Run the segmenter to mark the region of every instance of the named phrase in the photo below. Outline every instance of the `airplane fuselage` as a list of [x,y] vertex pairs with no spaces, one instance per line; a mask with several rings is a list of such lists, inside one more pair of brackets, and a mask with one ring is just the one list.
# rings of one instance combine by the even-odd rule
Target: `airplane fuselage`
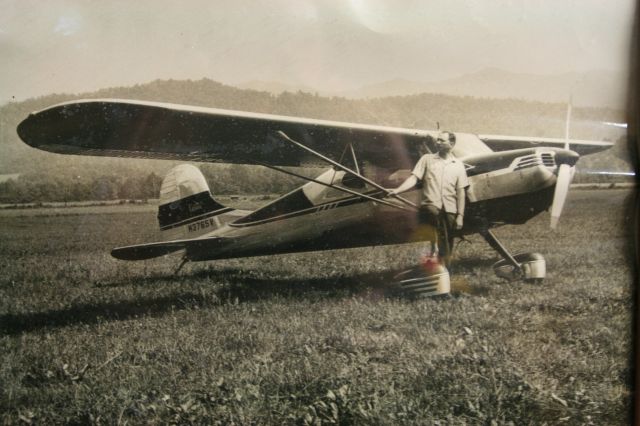
[[[189,260],[205,260],[306,251],[405,243],[420,240],[416,213],[412,210],[399,208],[347,194],[321,184],[310,182],[260,209],[228,223],[203,237],[208,238],[215,237],[226,242],[206,249],[186,250]],[[546,209],[552,204],[558,164],[577,161],[578,156],[571,151],[554,148],[529,148],[497,152],[461,159],[465,164],[470,183],[467,193],[465,224],[459,235],[476,233],[502,224],[523,224]],[[315,179],[327,184],[340,186],[346,173],[330,169]],[[414,190],[402,195],[416,204],[420,203],[420,191]],[[374,195],[381,192],[369,187],[361,189],[362,193]]]
[[[416,207],[386,196],[385,188],[395,187],[407,177],[423,151],[436,152],[437,131],[341,122],[153,102],[112,99],[95,99],[66,102],[32,113],[18,125],[17,133],[30,146],[54,153],[172,160],[176,161],[260,165],[294,175],[288,168],[332,165],[330,169],[301,187],[253,212],[246,212],[225,207],[215,201],[201,172],[193,165],[176,166],[163,181],[158,216],[163,240],[112,249],[112,256],[125,260],[143,260],[186,250],[185,260],[202,260],[410,242],[420,238],[417,233]],[[517,271],[521,267],[489,230],[504,224],[522,224],[551,207],[551,227],[557,225],[579,154],[592,153],[610,148],[613,143],[550,138],[529,138],[456,132],[453,154],[465,164],[470,183],[461,235],[478,232]],[[419,205],[419,191],[403,194]]]

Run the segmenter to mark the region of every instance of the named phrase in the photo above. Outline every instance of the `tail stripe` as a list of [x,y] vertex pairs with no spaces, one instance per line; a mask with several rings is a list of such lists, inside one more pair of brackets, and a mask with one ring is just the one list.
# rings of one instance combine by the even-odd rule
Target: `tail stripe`
[[229,207],[225,207],[211,212],[207,212],[203,214],[189,218],[179,222],[177,222],[163,226],[159,229],[162,231],[190,224],[199,221],[204,220],[208,218],[232,211],[235,209]]

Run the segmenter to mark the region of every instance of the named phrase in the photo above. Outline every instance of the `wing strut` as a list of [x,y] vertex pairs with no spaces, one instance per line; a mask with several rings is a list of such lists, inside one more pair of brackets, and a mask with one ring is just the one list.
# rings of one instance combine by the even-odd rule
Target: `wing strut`
[[358,174],[360,174],[360,170],[358,164],[356,155],[353,146],[351,142],[347,143],[349,144],[346,144],[342,154],[338,162],[342,162],[344,157],[347,152],[347,149],[349,149],[353,162],[355,170]]
[[489,229],[479,231],[483,237],[493,249],[497,251],[510,265],[514,267],[514,271],[521,272],[521,267],[517,260],[515,259],[507,249],[496,237]]
[[417,209],[409,209],[401,205],[397,204],[381,199],[377,198],[351,190],[347,188],[342,187],[327,183],[308,177],[299,174],[279,167],[255,161],[254,164],[260,165],[283,173],[315,183],[331,188],[339,190],[353,195],[396,208],[403,210],[408,210],[413,211]]
[[[305,150],[313,155],[350,174],[359,178],[370,185],[384,192],[385,194],[389,195],[389,191],[371,180],[356,172],[333,160],[292,139],[282,131],[275,132],[283,139]],[[414,208],[418,208],[415,204],[409,200],[394,193],[393,197],[398,199],[408,205]]]
[[356,156],[353,147],[352,143],[349,143],[350,152],[351,152],[355,168],[357,173],[360,174],[360,172]]

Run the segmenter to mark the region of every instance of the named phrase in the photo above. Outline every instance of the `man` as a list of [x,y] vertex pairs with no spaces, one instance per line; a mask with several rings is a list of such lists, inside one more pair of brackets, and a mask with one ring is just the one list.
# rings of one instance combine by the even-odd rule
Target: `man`
[[437,153],[424,155],[419,159],[410,176],[399,186],[388,193],[392,196],[400,194],[414,188],[418,183],[422,183],[420,207],[418,217],[419,225],[427,227],[427,238],[431,243],[431,253],[435,254],[436,241],[440,259],[448,266],[452,250],[454,230],[459,230],[463,226],[465,203],[465,191],[469,184],[463,163],[455,158],[452,152],[456,142],[455,134],[443,131],[438,136],[436,143]]

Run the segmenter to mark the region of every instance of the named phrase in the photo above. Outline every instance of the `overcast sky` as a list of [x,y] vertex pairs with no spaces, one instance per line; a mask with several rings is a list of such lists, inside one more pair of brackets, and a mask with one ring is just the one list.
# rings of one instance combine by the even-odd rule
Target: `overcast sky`
[[55,1],[0,0],[0,103],[53,93],[92,91],[100,88],[149,82],[155,79],[199,79],[205,77],[229,84],[255,80],[271,80],[329,91],[350,89],[395,78],[423,81],[440,80],[492,67],[518,72],[545,74],[602,69],[620,71],[626,70],[634,4],[633,0],[564,0],[554,1],[500,0],[438,1],[411,0],[395,1],[362,0],[168,1]]

